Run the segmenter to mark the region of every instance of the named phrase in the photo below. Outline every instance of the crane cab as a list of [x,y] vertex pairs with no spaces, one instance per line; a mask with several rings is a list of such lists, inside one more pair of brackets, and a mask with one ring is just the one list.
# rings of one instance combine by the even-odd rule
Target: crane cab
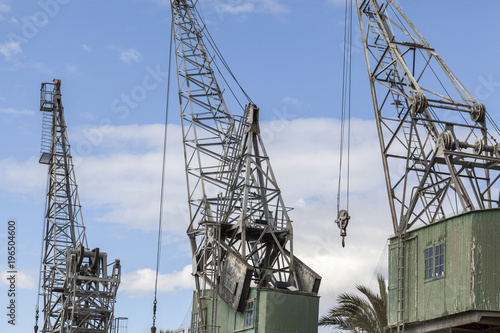
[[[477,332],[486,330],[500,332],[500,243],[498,239],[500,232],[500,209],[489,209],[478,211],[473,211],[439,221],[418,229],[407,231],[405,239],[405,256],[403,297],[405,332]],[[389,251],[389,286],[388,319],[390,332],[396,332],[398,318],[398,237],[390,238]]]

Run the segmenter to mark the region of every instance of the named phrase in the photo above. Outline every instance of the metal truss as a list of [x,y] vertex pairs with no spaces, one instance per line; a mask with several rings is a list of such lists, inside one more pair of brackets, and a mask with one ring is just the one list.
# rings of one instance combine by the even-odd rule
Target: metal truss
[[477,102],[413,25],[393,0],[356,0],[358,15],[371,90],[394,231],[398,237],[397,304],[397,332],[405,332],[405,295],[406,231],[414,225],[429,224],[468,211],[498,207],[500,202],[498,180],[500,176],[500,155],[498,143],[488,128],[492,128],[498,137],[499,130],[483,104]]
[[498,137],[498,128],[493,122],[484,105],[476,101],[395,3],[391,0],[356,0],[357,6],[381,149],[394,230],[397,235],[403,233],[415,224],[428,224],[467,211],[497,207],[500,203],[498,182],[500,167],[500,156],[497,142],[488,128],[492,128]]
[[86,332],[90,333],[109,332],[112,319],[117,287],[120,281],[120,265],[118,260],[113,264],[111,276],[107,274],[108,267],[105,253],[99,253],[99,249],[86,252],[87,242],[72,159],[67,134],[60,89],[60,79],[51,83],[42,83],[40,109],[43,113],[42,139],[40,163],[49,165],[49,173],[44,233],[44,245],[42,261],[42,278],[41,293],[43,293],[44,306],[43,310],[44,316],[43,333],[62,332]]
[[[193,0],[171,0],[172,7],[180,107],[181,112],[190,219],[187,233],[191,242],[198,302],[198,309],[202,309],[202,299],[220,297],[236,311],[242,311],[249,285],[272,288],[286,288],[292,286],[303,291],[318,292],[320,278],[293,256],[293,239],[292,225],[260,135],[259,122],[259,108],[250,102],[241,111],[242,115],[232,115],[226,102],[227,95],[219,83],[223,81],[215,57],[220,55]],[[317,278],[313,287],[302,281],[298,273],[297,265]],[[208,324],[200,310],[200,327]],[[215,325],[215,310],[210,324]]]

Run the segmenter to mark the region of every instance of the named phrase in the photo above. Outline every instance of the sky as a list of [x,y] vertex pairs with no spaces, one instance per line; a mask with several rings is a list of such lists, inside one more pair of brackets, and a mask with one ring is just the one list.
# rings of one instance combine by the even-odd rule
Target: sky
[[[7,272],[7,222],[15,219],[17,231],[17,321],[15,326],[9,325],[5,314],[0,315],[0,331],[16,333],[31,331],[34,325],[47,173],[47,166],[38,164],[42,118],[39,109],[39,84],[58,78],[62,80],[61,90],[89,247],[99,247],[111,259],[120,258],[122,266],[122,282],[118,293],[114,316],[128,317],[128,333],[147,333],[152,323],[153,283],[155,271],[163,137],[167,92],[170,26],[171,20],[169,0],[81,1],[67,0],[16,1],[0,0],[0,254],[0,272]],[[261,110],[262,136],[286,204],[294,208],[290,215],[294,223],[294,250],[297,256],[323,277],[320,293],[320,314],[326,314],[340,292],[353,292],[357,283],[376,288],[376,274],[387,276],[387,240],[392,230],[359,28],[355,24],[352,54],[352,125],[349,211],[351,219],[344,249],[335,222],[339,152],[344,10],[344,0],[200,0],[201,9],[213,38],[241,84]],[[500,46],[498,13],[500,4],[497,0],[468,1],[464,0],[399,0],[405,13],[472,94],[494,114],[500,102]],[[169,113],[163,230],[158,301],[157,328],[176,329],[187,323],[191,306],[193,285],[190,250],[185,231],[188,223],[187,203],[176,80],[173,72]],[[0,308],[5,310],[9,300],[7,280],[3,277],[0,281]]]

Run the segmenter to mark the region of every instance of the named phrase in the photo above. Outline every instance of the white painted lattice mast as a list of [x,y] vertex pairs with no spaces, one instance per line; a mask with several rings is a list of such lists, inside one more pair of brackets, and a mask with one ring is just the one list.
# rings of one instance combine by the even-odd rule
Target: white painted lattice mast
[[419,32],[393,0],[356,0],[356,4],[363,43],[384,169],[394,231],[399,238],[398,255],[398,332],[404,331],[406,231],[415,225],[427,225],[464,212],[500,207],[500,150],[496,139],[500,135],[499,130],[483,104],[475,100],[436,52]]
[[42,83],[40,109],[43,113],[42,139],[40,163],[47,164],[49,173],[43,242],[41,288],[40,292],[43,297],[43,333],[108,333],[111,328],[116,294],[120,279],[120,260],[107,264],[107,255],[97,248],[91,251],[87,249],[87,242],[70,148],[66,127],[60,89],[61,81],[55,79],[53,83]]
[[[287,208],[284,203],[260,135],[258,107],[249,101],[246,107],[240,107],[239,115],[231,113],[225,92],[220,84],[222,79],[215,57],[220,57],[219,51],[210,36],[194,0],[172,0],[176,62],[183,136],[190,219],[187,233],[191,242],[194,275],[199,309],[203,300],[220,297],[235,311],[242,311],[251,286],[297,290],[318,293],[320,277],[293,256],[293,231]],[[203,311],[199,311],[200,330],[203,326],[206,332],[216,331],[216,308],[206,321]],[[206,322],[212,323],[212,327],[204,327]],[[226,65],[225,61],[221,58],[222,65]]]

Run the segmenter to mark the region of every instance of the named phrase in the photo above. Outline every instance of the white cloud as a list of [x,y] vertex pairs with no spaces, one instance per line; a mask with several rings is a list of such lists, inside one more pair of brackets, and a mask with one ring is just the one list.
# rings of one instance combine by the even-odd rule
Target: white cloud
[[[294,223],[294,254],[322,276],[320,312],[324,314],[333,304],[339,292],[354,291],[356,283],[376,287],[376,272],[385,272],[387,267],[386,242],[392,231],[379,149],[372,144],[378,140],[374,121],[352,120],[353,137],[351,144],[351,170],[349,211],[351,218],[347,232],[346,247],[342,248],[338,229],[335,223],[337,178],[339,152],[338,141],[340,121],[332,119],[279,119],[261,123],[261,132],[285,203],[296,208],[289,214]],[[77,128],[69,134],[77,164],[75,169],[81,200],[85,214],[90,214],[93,221],[115,223],[125,228],[146,231],[156,230],[158,221],[162,154],[163,124]],[[166,237],[177,239],[184,237],[188,219],[181,130],[179,125],[169,125],[169,139],[167,149],[167,165],[164,210],[164,220],[176,222],[163,224]],[[46,170],[37,163],[37,158],[22,162],[12,159],[0,160],[0,188],[13,193],[28,193],[38,190],[45,188]],[[145,268],[123,274],[120,291],[133,298],[153,291],[155,271]],[[190,264],[177,271],[160,275],[160,292],[171,293],[194,288]],[[343,194],[341,208],[347,208]]]
[[92,120],[92,121],[96,119],[95,114],[91,112],[83,112],[78,115],[83,118],[88,120]]
[[287,12],[289,11],[287,7],[278,0],[257,0],[258,5],[257,9],[265,13],[282,13]]
[[288,8],[278,0],[244,0],[236,1],[218,0],[212,1],[213,5],[216,11],[220,13],[235,14],[252,13],[256,12],[259,13],[272,14],[276,14],[288,12]]
[[46,179],[46,168],[40,165],[37,158],[34,157],[22,162],[13,158],[9,158],[0,160],[0,189],[2,189],[12,193],[31,193],[44,188]]
[[40,73],[52,76],[54,73],[46,64],[39,62],[38,62],[31,60],[27,62],[21,62],[16,59],[12,57],[8,60],[13,60],[11,69],[10,70],[14,71],[25,70],[33,70],[39,73]]
[[11,6],[5,3],[0,3],[0,13],[5,13],[10,12],[11,8]]
[[344,0],[327,0],[327,4],[328,3],[335,5],[345,5],[346,3],[346,1]]
[[[285,5],[281,3],[281,0],[209,0],[206,5],[212,7],[217,12],[223,14],[230,14],[234,15],[258,12],[256,13],[274,14],[287,12],[290,10]],[[170,0],[146,0],[161,6],[170,6]]]
[[5,42],[1,44],[0,45],[0,54],[3,54],[5,58],[7,61],[11,60],[17,55],[23,52],[20,43],[21,42],[17,42],[11,41],[9,42]]
[[[95,127],[83,127],[70,132],[70,139],[82,204],[85,208],[94,210],[98,221],[117,223],[144,230],[153,230],[157,228],[161,174],[163,124],[150,125],[110,126],[105,128]],[[335,228],[337,175],[339,148],[337,144],[340,122],[332,119],[299,119],[293,120],[279,119],[262,123],[262,135],[275,173],[286,203],[290,205],[297,203],[295,210],[291,213],[298,229],[316,222],[319,228],[324,228],[325,223]],[[365,208],[369,207],[379,214],[387,208],[379,151],[371,144],[377,140],[374,122],[368,121],[352,120],[352,132],[363,134],[353,137],[351,151],[351,206],[354,201],[369,203],[352,214],[352,226],[372,218]],[[187,201],[180,125],[169,125],[169,139],[167,149],[166,196],[164,204],[166,218],[180,222],[166,225],[167,231],[183,235],[187,222]],[[34,158],[25,162],[9,159],[0,161],[0,186],[12,192],[29,192],[33,187],[44,188],[44,168],[40,168]],[[384,226],[391,227],[388,219]],[[328,228],[321,234],[329,234]],[[388,228],[383,234],[390,233]]]
[[0,108],[0,113],[6,114],[21,115],[33,115],[34,113],[33,111],[25,109],[21,110],[20,110],[13,108]]
[[0,2],[0,21],[4,20],[3,13],[7,13],[11,11],[11,6],[5,3]]
[[[17,270],[14,279],[11,281],[15,281],[16,285],[16,289],[19,288],[32,290],[36,288],[37,283],[35,282],[35,278],[28,274],[23,271]],[[4,273],[0,282],[0,284],[4,285],[9,286],[10,282],[9,282],[8,278],[12,276],[12,273],[9,273],[5,266],[2,270]]]
[[296,106],[300,104],[300,101],[298,99],[291,97],[286,97],[282,99],[285,104],[293,105],[291,106]]
[[70,74],[74,74],[79,73],[79,70],[77,65],[66,64],[65,67],[65,71]]
[[92,48],[85,44],[80,45],[82,46],[83,50],[87,52],[91,52],[92,50]]
[[123,62],[127,64],[131,64],[133,62],[141,62],[143,58],[142,57],[142,56],[137,50],[133,48],[129,48],[128,50],[125,50],[118,46],[114,45],[109,45],[108,48],[112,50],[117,51],[119,54],[119,59]]
[[[99,211],[97,221],[118,223],[142,230],[153,230],[157,228],[159,209],[159,200],[162,159],[163,125],[139,125],[124,126],[88,127],[79,128],[69,134],[72,145],[72,152],[76,166],[76,173],[82,204],[87,208]],[[182,146],[177,139],[181,137],[179,126],[169,125],[168,163],[164,208],[167,215],[181,221],[186,221],[186,212]],[[167,224],[166,230],[173,231],[177,234],[184,233],[186,223]]]
[[[145,296],[149,293],[154,291],[154,284],[156,272],[152,269],[144,268],[146,269],[141,269],[134,272],[124,274],[121,279],[120,291],[135,296]],[[194,281],[191,273],[192,269],[191,265],[186,265],[181,271],[177,271],[167,274],[159,274],[158,279],[158,291],[161,293],[169,293],[184,289],[192,290],[194,286]]]
[[[256,13],[263,14],[280,14],[289,12],[289,8],[279,0],[207,0],[203,6],[209,11],[214,11],[220,15],[226,14],[233,15]],[[163,4],[163,0],[152,0],[159,4]]]
[[[209,11],[214,11],[220,15],[226,14],[235,15],[255,13],[264,14],[280,14],[289,12],[288,7],[279,0],[208,0],[202,4]],[[170,0],[146,0],[161,6],[170,6]]]
[[253,12],[257,9],[256,8],[254,3],[246,3],[238,5],[226,4],[221,2],[221,3],[216,4],[216,9],[221,12],[224,13],[234,14],[249,13]]
[[142,60],[142,55],[136,50],[132,48],[130,48],[127,50],[120,51],[120,60],[125,63],[130,64],[133,62],[141,62]]

